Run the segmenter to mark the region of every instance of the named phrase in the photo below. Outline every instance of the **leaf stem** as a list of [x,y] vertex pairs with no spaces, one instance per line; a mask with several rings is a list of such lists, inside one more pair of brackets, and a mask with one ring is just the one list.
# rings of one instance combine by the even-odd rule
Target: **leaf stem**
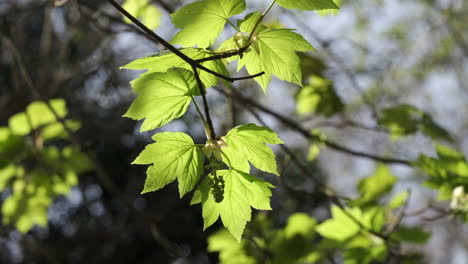
[[205,119],[194,97],[192,96],[191,96],[197,111],[197,112],[199,115],[204,125],[205,129],[208,129],[208,124]]
[[276,2],[276,0],[273,0],[267,8],[262,14],[260,18],[258,19],[251,32],[249,35],[248,42],[250,46],[252,39],[256,30],[265,17],[274,5]]
[[206,97],[206,90],[201,80],[198,72],[195,66],[192,65],[192,69],[194,73],[195,78],[197,82],[198,88],[203,100],[204,108],[206,119],[206,123],[208,124],[209,132],[208,138],[211,139],[216,139],[216,135],[214,129],[212,119],[211,119],[209,106]]
[[[255,32],[257,28],[263,20],[264,18],[269,12],[276,2],[276,0],[273,0],[267,8],[262,14],[260,18],[257,20],[255,25],[252,31],[250,32],[248,40],[246,45],[243,47],[239,49],[233,51],[229,51],[221,54],[196,60],[195,61],[199,63],[207,61],[217,60],[230,57],[241,54],[247,50],[253,42],[252,40]],[[254,78],[255,75],[252,75],[251,78]],[[262,76],[263,73],[258,74]]]
[[228,19],[226,19],[227,21],[236,31],[241,32],[239,28]]

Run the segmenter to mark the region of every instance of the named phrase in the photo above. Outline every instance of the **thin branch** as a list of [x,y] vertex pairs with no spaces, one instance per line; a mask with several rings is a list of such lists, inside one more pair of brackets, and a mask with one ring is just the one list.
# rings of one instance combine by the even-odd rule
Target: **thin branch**
[[201,62],[217,60],[231,57],[233,56],[242,54],[244,52],[253,44],[254,40],[253,41],[254,34],[258,26],[260,25],[264,18],[275,4],[276,0],[273,0],[257,21],[249,35],[249,37],[246,45],[240,48],[233,51],[225,52],[224,52],[220,54],[208,57],[196,60],[196,62],[202,63]]
[[[307,31],[310,36],[318,43],[320,47],[329,58],[336,64],[339,69],[346,77],[350,81],[351,85],[357,92],[361,93],[365,102],[369,107],[375,119],[378,119],[378,110],[374,104],[373,104],[371,99],[365,92],[358,82],[355,74],[349,68],[342,59],[335,55],[329,47],[328,43],[326,43],[314,32],[304,22],[297,19],[297,16],[291,16],[296,18],[296,22],[301,25],[303,29]],[[292,14],[289,10],[288,13]]]
[[401,159],[384,157],[377,155],[350,149],[332,141],[327,139],[322,139],[316,135],[311,133],[293,120],[271,109],[266,107],[251,99],[244,96],[233,90],[230,93],[218,87],[214,87],[217,91],[228,97],[231,96],[238,101],[243,104],[251,105],[257,109],[274,117],[280,121],[285,125],[306,138],[310,140],[315,141],[321,142],[333,150],[359,157],[365,158],[384,163],[389,164],[397,164],[404,165],[412,167],[413,166],[411,162],[407,160]]
[[407,209],[411,195],[411,190],[409,189],[407,190],[408,194],[408,197],[404,203],[403,207],[401,211],[397,217],[389,224],[387,229],[385,232],[386,236],[390,236],[400,224],[402,220],[406,215],[405,212]]
[[205,67],[195,60],[194,60],[183,53],[175,47],[155,33],[128,12],[121,6],[113,0],[106,0],[122,14],[130,20],[137,26],[147,34],[151,39],[157,43],[162,45],[169,50],[193,67],[194,67],[209,73],[217,77],[227,81],[232,82],[240,80],[251,79],[259,76],[265,73],[263,72],[253,75],[246,76],[234,78],[226,76],[222,74],[216,72]]
[[267,8],[262,14],[260,18],[258,19],[251,32],[248,39],[248,43],[251,43],[255,32],[259,25],[260,25],[264,18],[268,13],[274,5],[276,2],[276,0],[273,0]]
[[198,72],[194,65],[192,68],[199,90],[203,100],[205,116],[206,116],[206,120],[209,129],[210,135],[208,135],[209,139],[216,139],[216,135],[214,129],[212,119],[211,119],[209,106],[206,97],[206,91],[202,81],[201,80]]
[[[291,149],[284,144],[279,144],[280,148],[290,157],[290,161],[301,171],[303,175],[308,176],[314,175],[299,159],[294,153]],[[338,197],[346,200],[350,200],[350,198],[337,195],[333,189],[329,187],[317,177],[308,177],[319,187],[319,191],[323,193],[333,201],[332,197]],[[247,110],[264,126],[268,126],[261,117],[251,107],[247,107]]]

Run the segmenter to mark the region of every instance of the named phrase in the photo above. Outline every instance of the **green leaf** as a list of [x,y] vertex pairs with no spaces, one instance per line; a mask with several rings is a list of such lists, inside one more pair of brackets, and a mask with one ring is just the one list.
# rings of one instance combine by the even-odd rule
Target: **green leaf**
[[334,0],[277,0],[278,5],[279,5],[285,8],[291,9],[312,10],[334,9],[338,9],[339,7],[332,1]]
[[240,244],[227,230],[223,229],[211,235],[208,239],[208,252],[219,252],[219,263],[224,264],[253,264],[257,263],[255,259],[251,256],[247,255],[244,249],[246,242],[242,241]]
[[312,143],[311,144],[308,151],[307,159],[308,161],[312,161],[316,159],[319,155],[322,147],[323,147],[323,143],[314,143],[316,142]]
[[281,80],[294,83],[302,87],[302,72],[300,66],[300,60],[295,51],[303,51],[301,52],[313,51],[314,49],[302,36],[289,29],[276,29],[272,30],[263,30],[255,37],[252,45],[257,47],[257,49],[252,49],[244,54],[239,60],[238,65],[238,70],[245,66],[250,75],[265,72],[265,74],[255,78],[265,92],[273,74]]
[[0,152],[2,155],[0,158],[0,166],[2,166],[4,161],[8,164],[11,162],[11,158],[19,154],[24,152],[26,145],[25,141],[23,137],[13,133],[9,128],[5,127],[0,127]]
[[8,197],[3,203],[2,207],[3,223],[4,225],[15,224],[17,230],[24,234],[36,225],[44,227],[47,226],[47,210],[53,200],[45,193],[36,192],[23,194],[15,192],[12,196]]
[[307,238],[312,238],[314,233],[315,233],[315,229],[317,225],[317,222],[312,218],[308,215],[304,213],[293,213],[288,219],[288,221],[284,231],[286,238],[291,238],[295,236],[296,235],[301,235]]
[[309,85],[302,87],[298,94],[296,95],[297,107],[297,112],[300,114],[311,114],[309,113],[321,114],[327,117],[331,116],[338,112],[342,111],[344,107],[343,103],[336,93],[332,85],[332,82],[315,75],[312,75],[309,80]]
[[10,181],[15,178],[15,177],[18,173],[17,171],[21,169],[18,167],[16,167],[12,164],[7,165],[7,166],[0,169],[0,191],[1,191],[8,186]]
[[398,230],[392,233],[391,238],[402,241],[406,242],[419,243],[424,243],[428,241],[431,236],[431,233],[427,232],[426,232],[419,227],[411,227],[399,226]]
[[[331,15],[336,15],[338,14],[340,10],[338,9],[322,9],[324,10],[320,10],[316,12],[322,16]],[[342,0],[333,0],[334,3],[340,8],[341,8],[342,2]]]
[[176,69],[163,73],[148,73],[142,75],[131,83],[135,92],[138,96],[131,105],[129,109],[124,116],[137,120],[145,119],[140,129],[141,132],[155,129],[162,126],[183,115],[186,111],[192,100],[192,96],[197,95],[198,89],[193,73],[184,69]]
[[251,207],[261,210],[271,210],[270,203],[270,198],[272,194],[271,190],[274,186],[267,182],[254,177],[246,173],[232,169],[218,171],[218,176],[222,177],[225,181],[224,194],[224,198],[220,203],[216,203],[211,190],[209,178],[205,179],[201,185],[197,189],[192,200],[191,204],[202,203],[202,213],[204,221],[204,229],[210,226],[220,217],[224,225],[239,242],[247,222],[251,220]]
[[[2,205],[3,224],[14,224],[18,230],[23,233],[27,232],[36,225],[43,227],[47,225],[47,211],[53,200],[56,196],[70,193],[71,187],[75,186],[78,182],[76,174],[68,170],[66,164],[69,160],[60,153],[57,148],[49,147],[51,148],[45,148],[41,154],[47,161],[50,166],[49,170],[36,169],[27,172],[21,168],[17,168],[15,172],[15,180],[12,184],[13,194],[6,199]],[[56,159],[51,158],[56,156]]]
[[438,199],[443,200],[451,200],[451,191],[458,186],[463,185],[468,185],[468,165],[464,156],[464,155],[452,149],[437,143],[435,146],[438,158],[435,158],[424,155],[420,155],[414,164],[417,167],[429,175],[430,179],[423,184],[427,187],[440,190]]
[[396,209],[404,205],[409,197],[409,193],[408,191],[405,191],[401,192],[392,198],[393,199],[389,202],[388,207],[392,209]]
[[375,202],[378,199],[392,190],[393,186],[397,179],[385,165],[379,165],[374,174],[367,178],[360,180],[358,184],[358,188],[360,196],[360,198],[355,202],[360,205],[364,205]]
[[[126,69],[141,70],[148,69],[148,72],[165,72],[174,67],[186,69],[192,71],[192,66],[183,60],[175,54],[169,51],[163,51],[150,56],[137,59],[120,68]],[[198,59],[202,59],[214,55],[212,51],[198,48],[185,48],[183,49],[179,49],[182,53],[195,60]],[[229,73],[221,60],[214,60],[201,63],[204,67],[229,77]],[[217,77],[204,71],[200,71],[200,78],[206,87],[211,87],[216,85],[219,81]]]
[[180,197],[193,190],[203,172],[203,167],[204,157],[200,148],[196,146],[191,138],[187,134],[179,132],[164,132],[156,134],[152,138],[157,142],[146,146],[146,147],[135,160],[132,164],[154,164],[148,168],[146,181],[142,193],[154,191],[162,188],[177,179],[179,183],[179,189]]
[[248,124],[235,127],[229,131],[225,138],[228,147],[222,147],[223,160],[230,168],[242,171],[248,173],[250,172],[249,162],[258,169],[267,172],[278,175],[277,167],[274,153],[266,144],[281,144],[283,143],[273,131],[265,127],[260,127],[254,124]]
[[[30,104],[26,107],[26,112],[22,112],[14,115],[9,119],[9,126],[13,134],[19,135],[23,136],[29,134],[32,130],[51,123],[57,122],[57,118],[45,102],[41,101],[35,101]],[[53,99],[48,102],[52,108],[59,117],[63,118],[67,115],[67,111],[64,99]]]
[[339,241],[344,241],[352,237],[358,233],[360,229],[359,225],[351,218],[340,208],[334,205],[331,208],[332,215],[332,219],[327,220],[320,224],[316,229],[319,234],[326,238]]
[[[122,7],[135,17],[142,21],[147,27],[153,30],[160,26],[161,18],[161,13],[159,9],[155,6],[151,4],[149,0],[126,0],[122,5]],[[124,21],[129,24],[133,24],[129,19],[125,17]]]
[[[63,139],[67,139],[69,135],[62,123],[57,122],[49,125],[46,125],[41,131],[41,135],[43,140],[46,141],[52,139],[62,138]],[[68,129],[69,129],[73,132],[78,130],[81,126],[81,123],[77,121],[73,120],[65,120],[65,123]]]
[[204,0],[189,4],[181,8],[171,15],[174,25],[182,30],[177,33],[171,41],[171,43],[178,44],[187,47],[198,45],[198,47],[206,48],[213,44],[222,31],[229,17],[239,14],[244,11],[246,7],[245,0]]
[[384,109],[378,123],[389,128],[391,133],[391,139],[394,140],[399,138],[402,136],[413,134],[419,131],[434,139],[440,139],[448,141],[453,141],[452,136],[443,128],[436,123],[430,115],[410,105],[404,104],[395,107]]

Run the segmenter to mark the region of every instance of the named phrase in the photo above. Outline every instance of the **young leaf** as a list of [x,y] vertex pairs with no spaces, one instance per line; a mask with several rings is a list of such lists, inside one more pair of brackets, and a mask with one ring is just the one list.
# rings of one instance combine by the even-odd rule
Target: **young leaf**
[[152,138],[157,142],[146,146],[132,164],[154,164],[147,169],[147,178],[142,193],[154,191],[162,188],[177,179],[179,183],[179,192],[181,197],[194,188],[203,172],[203,167],[204,157],[200,148],[196,146],[191,138],[187,134],[179,132],[164,132],[156,134]]
[[[322,16],[331,15],[336,15],[338,14],[340,10],[338,9],[322,9],[324,10],[320,10],[316,12]],[[342,5],[342,0],[333,0],[333,1],[339,9]]]
[[223,154],[223,161],[232,169],[234,169],[249,173],[250,169],[249,162],[258,169],[267,172],[278,175],[276,162],[274,152],[264,143],[273,144],[281,144],[283,143],[276,133],[265,127],[260,127],[254,124],[248,124],[235,127],[229,131],[225,138],[227,145],[228,146],[221,149]]
[[413,227],[399,226],[396,232],[392,233],[391,238],[402,241],[416,243],[424,243],[428,241],[431,236],[431,233],[425,231],[419,227]]
[[140,131],[148,131],[160,127],[181,116],[185,113],[192,100],[192,96],[197,94],[196,82],[192,72],[181,68],[163,73],[148,73],[143,75],[131,82],[135,93],[139,95],[134,101],[124,116],[137,120],[145,119],[141,127]]
[[219,264],[253,264],[257,263],[254,257],[248,255],[244,248],[245,248],[247,242],[243,240],[240,244],[227,230],[223,229],[218,231],[211,235],[208,239],[208,252],[219,252]]
[[299,92],[296,96],[297,106],[296,111],[300,114],[311,114],[309,113],[321,114],[327,117],[331,116],[338,112],[342,111],[344,107],[344,104],[336,93],[332,85],[332,82],[315,75],[314,75],[309,78],[309,84],[301,88]]
[[285,8],[291,9],[312,10],[334,9],[338,9],[339,7],[332,1],[334,0],[277,0],[278,5],[279,5]]
[[[28,105],[25,112],[18,113],[14,115],[9,118],[9,126],[13,134],[23,136],[29,134],[32,130],[51,123],[57,122],[57,118],[45,102],[41,101],[35,101]],[[53,99],[49,101],[50,105],[55,112],[60,118],[64,118],[67,114],[67,110],[63,99]]]
[[[150,56],[137,59],[120,68],[126,69],[141,70],[148,69],[148,72],[165,72],[169,69],[174,67],[186,69],[192,71],[192,66],[183,60],[175,54],[169,51],[163,51]],[[202,59],[214,55],[212,51],[198,48],[185,48],[179,50],[184,54],[193,59]],[[229,74],[223,62],[219,60],[214,60],[201,63],[204,67],[229,77]],[[206,87],[210,87],[215,85],[219,82],[217,77],[204,71],[200,71],[199,76]]]
[[[360,229],[359,225],[351,218],[345,213],[344,213],[342,209],[334,205],[331,208],[331,212],[333,218],[325,221],[319,225],[316,229],[319,234],[326,238],[339,241],[344,241],[352,237],[358,233]],[[351,214],[353,212],[348,212]]]
[[[302,86],[302,74],[300,66],[300,60],[295,51],[303,51],[301,52],[313,51],[314,49],[302,36],[294,32],[290,29],[272,29],[274,30],[263,29],[258,33],[254,33],[253,42],[250,50],[245,53],[242,58],[238,57],[238,71],[245,66],[249,74],[256,74],[263,71],[265,74],[255,78],[265,92],[273,74],[282,80],[297,84]],[[240,29],[247,34],[250,34],[256,22],[261,15],[257,13],[252,13],[247,16],[244,21],[239,22]],[[221,45],[220,50],[233,48],[233,37]]]
[[385,109],[382,111],[382,115],[378,121],[380,125],[384,125],[390,129],[392,141],[399,138],[399,137],[416,133],[419,130],[426,135],[434,139],[440,139],[448,141],[453,141],[452,136],[443,128],[434,121],[430,115],[418,109],[411,105],[404,104],[394,107]]
[[392,209],[396,209],[404,205],[409,197],[409,192],[407,191],[403,191],[394,196],[388,204],[388,207]]
[[[151,4],[149,0],[127,0],[123,3],[122,7],[135,17],[141,20],[148,28],[152,29],[156,29],[160,24],[161,12],[156,6]],[[125,16],[124,21],[130,25],[132,22]]]
[[367,178],[360,180],[358,184],[358,188],[360,196],[360,198],[355,202],[359,205],[366,205],[374,202],[383,195],[387,194],[392,188],[397,179],[385,165],[379,165],[374,174]]
[[197,45],[203,48],[209,47],[217,38],[223,29],[229,17],[239,14],[244,11],[246,7],[245,0],[202,0],[186,5],[171,15],[174,25],[182,30],[177,33],[171,41],[173,43],[188,47]]
[[455,187],[462,185],[468,185],[468,164],[463,154],[460,153],[443,145],[437,144],[436,147],[438,158],[435,158],[424,155],[420,155],[414,164],[417,167],[428,174],[431,178],[424,183],[428,187],[438,189],[439,193],[438,199],[443,200],[450,200],[452,191]]
[[222,170],[217,172],[218,176],[222,176],[225,182],[224,193],[224,199],[219,203],[215,202],[210,186],[210,179],[208,178],[198,187],[190,204],[195,204],[202,203],[202,213],[204,221],[204,229],[210,226],[220,217],[224,225],[235,238],[239,241],[243,233],[246,224],[251,218],[251,207],[260,210],[271,210],[270,203],[270,198],[272,194],[271,190],[274,186],[267,182],[254,177],[246,173],[232,169],[230,170]]

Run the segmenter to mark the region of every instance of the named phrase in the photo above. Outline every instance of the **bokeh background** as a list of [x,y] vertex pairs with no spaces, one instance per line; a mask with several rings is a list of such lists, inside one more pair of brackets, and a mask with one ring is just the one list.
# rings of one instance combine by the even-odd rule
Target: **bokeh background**
[[[153,43],[135,28],[125,23],[117,11],[105,1],[71,0],[61,5],[58,1],[26,0],[0,0],[0,125],[7,126],[9,117],[24,110],[40,94],[42,98],[65,98],[70,116],[83,124],[75,135],[82,149],[94,157],[101,171],[89,171],[80,175],[78,185],[66,196],[59,196],[48,210],[48,226],[35,228],[23,235],[11,225],[0,226],[0,263],[216,263],[217,254],[208,252],[206,238],[220,227],[219,223],[204,232],[200,206],[190,206],[190,195],[180,200],[175,184],[153,193],[139,195],[145,179],[145,166],[129,165],[146,144],[150,143],[153,132],[139,133],[139,123],[122,117],[134,98],[129,82],[142,72],[118,69],[132,60],[161,51],[163,47]],[[295,97],[300,87],[274,79],[265,95],[254,81],[239,82],[235,87],[250,98],[300,122],[307,129],[319,128],[327,137],[351,149],[412,160],[421,153],[434,154],[430,140],[419,133],[391,141],[387,132],[377,127],[374,112],[387,107],[404,103],[411,104],[428,113],[454,137],[453,147],[468,155],[468,120],[465,115],[468,107],[468,3],[463,0],[344,0],[339,13],[325,14],[288,10],[275,6],[264,21],[271,25],[295,29],[318,50],[303,56],[305,77],[313,74],[331,80],[340,99],[346,106],[344,111],[331,117],[297,114]],[[302,175],[297,168],[288,163],[288,154],[276,147],[281,180],[268,175],[262,176],[277,185],[272,200],[273,211],[269,214],[275,225],[282,226],[292,212],[305,212],[320,220],[328,216],[329,204],[309,177],[321,178],[341,195],[355,197],[357,181],[373,173],[376,161],[325,148],[315,160],[307,161],[308,141],[268,114],[258,113],[266,124],[279,134],[285,143],[315,175]],[[427,244],[409,246],[424,255],[424,263],[468,263],[468,227],[456,219],[429,217],[416,215],[402,219],[406,223],[420,226],[433,234]],[[389,165],[399,180],[393,192],[412,189],[407,211],[415,211],[429,204],[448,209],[448,202],[436,202],[436,192],[421,186],[425,175],[406,166]],[[216,130],[222,135],[234,125],[259,121],[244,108],[213,90],[208,93]],[[156,33],[169,40],[177,30],[172,24],[168,14],[190,1],[153,0],[152,4],[158,9]],[[199,144],[204,142],[204,130],[194,109],[190,108],[188,114],[157,131],[181,131],[190,134]],[[253,11],[264,9],[270,1],[248,0],[248,7]],[[8,197],[12,192],[6,188],[0,194],[0,201]],[[226,30],[219,39],[224,40],[233,35],[234,31]],[[35,90],[25,80],[24,70],[29,75]],[[185,257],[177,256],[181,251]]]

